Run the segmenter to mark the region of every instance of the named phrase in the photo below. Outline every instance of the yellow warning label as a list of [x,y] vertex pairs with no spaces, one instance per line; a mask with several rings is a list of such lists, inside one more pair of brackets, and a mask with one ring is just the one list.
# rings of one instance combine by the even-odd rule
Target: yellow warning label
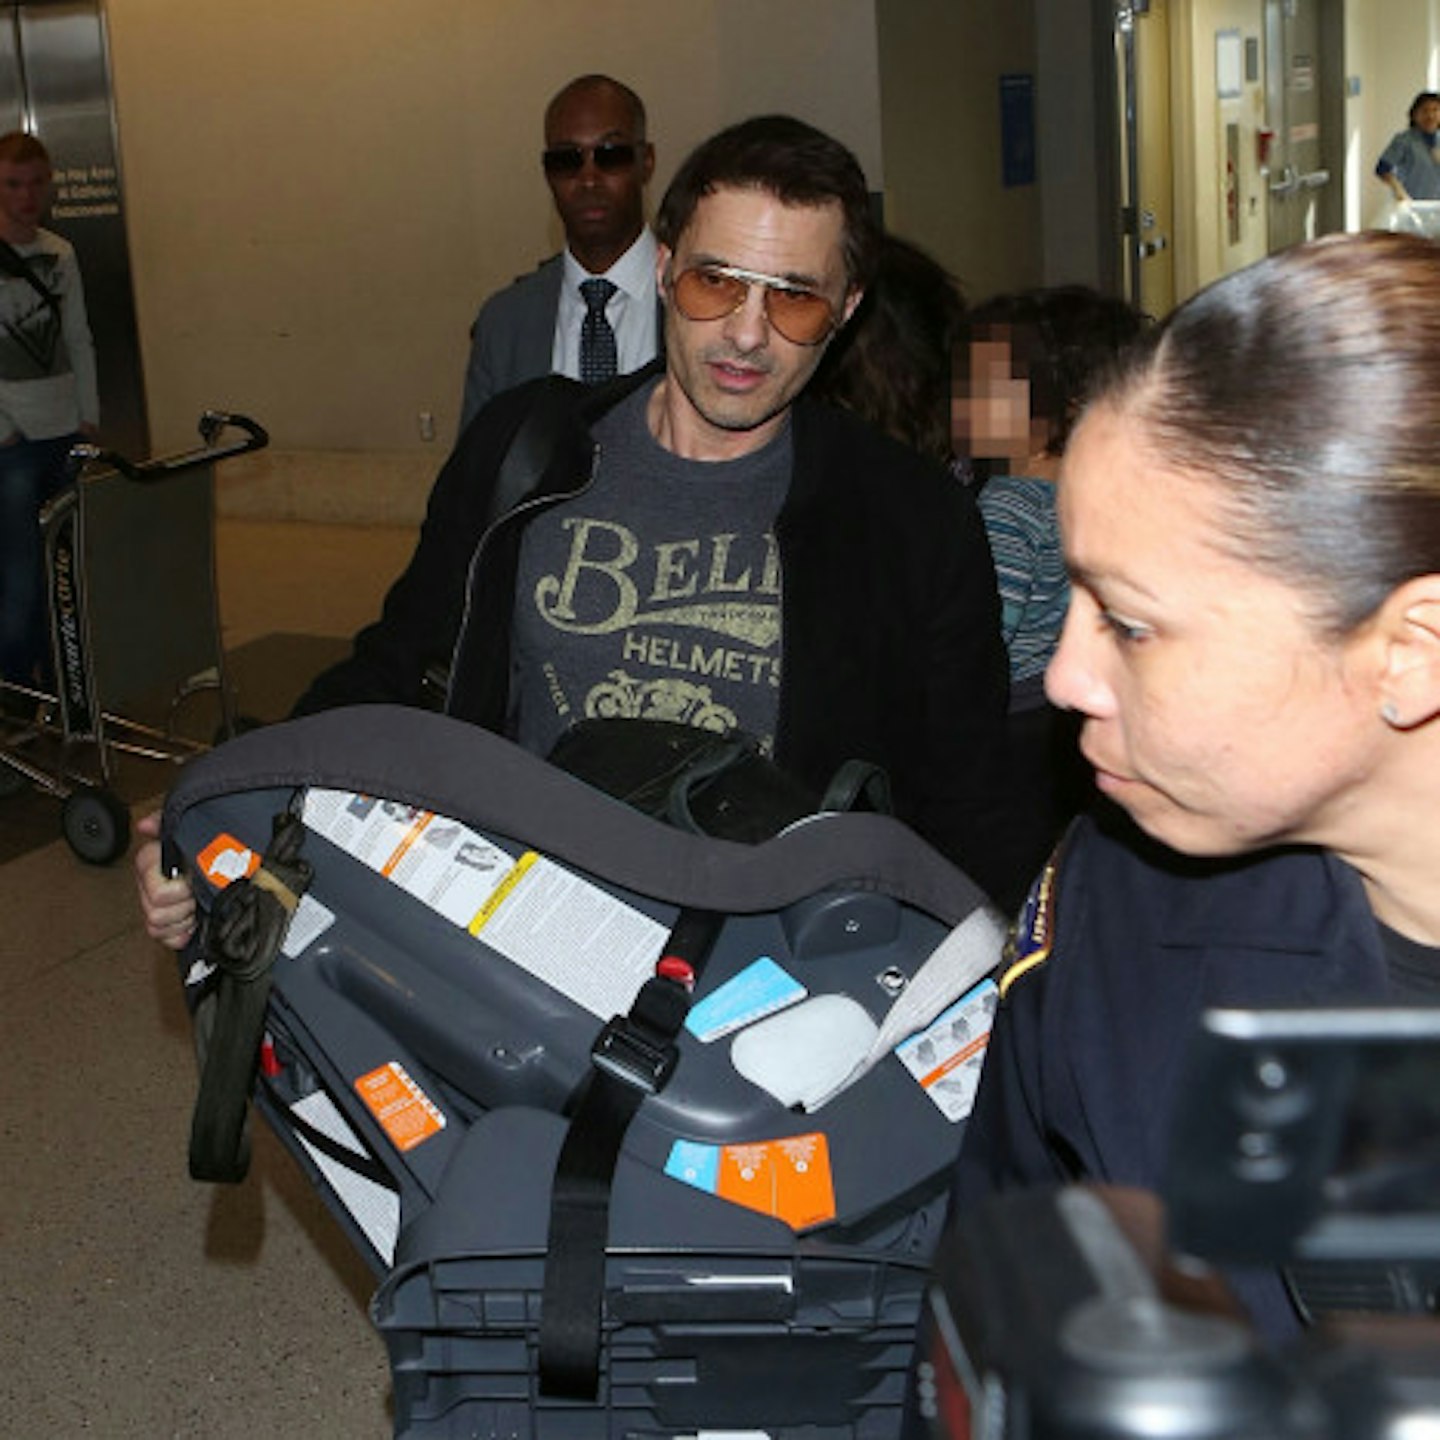
[[490,895],[468,925],[469,934],[479,936],[486,925],[493,917],[503,903],[513,892],[519,883],[540,858],[535,851],[527,851],[518,858],[510,871]]

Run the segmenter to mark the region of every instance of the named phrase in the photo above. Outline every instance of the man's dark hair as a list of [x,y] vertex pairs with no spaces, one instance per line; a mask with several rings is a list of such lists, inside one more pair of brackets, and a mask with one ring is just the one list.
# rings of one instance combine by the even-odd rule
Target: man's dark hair
[[720,188],[762,190],[787,205],[818,206],[837,200],[844,216],[843,249],[849,287],[865,286],[873,274],[878,248],[878,235],[864,173],[854,155],[839,142],[809,124],[787,115],[766,115],[749,119],[724,129],[693,150],[676,173],[664,196],[655,223],[655,234],[672,252],[691,220],[700,199]]

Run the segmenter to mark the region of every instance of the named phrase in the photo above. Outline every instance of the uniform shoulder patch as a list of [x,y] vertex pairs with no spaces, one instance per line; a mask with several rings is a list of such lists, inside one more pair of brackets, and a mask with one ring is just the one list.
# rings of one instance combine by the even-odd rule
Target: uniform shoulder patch
[[1005,969],[998,985],[1002,1000],[1013,984],[1024,975],[1044,964],[1051,954],[1053,944],[1055,899],[1062,847],[1057,847],[1033,884],[1009,932],[1003,954]]

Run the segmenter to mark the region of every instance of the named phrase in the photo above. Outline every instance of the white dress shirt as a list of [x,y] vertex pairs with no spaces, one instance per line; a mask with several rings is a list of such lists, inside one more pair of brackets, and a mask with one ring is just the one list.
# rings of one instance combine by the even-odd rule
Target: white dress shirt
[[646,365],[657,354],[656,240],[647,226],[628,250],[600,277],[593,277],[566,248],[563,259],[564,270],[554,336],[552,370],[575,379],[580,377],[580,333],[587,309],[579,288],[582,281],[592,278],[607,278],[617,287],[606,307],[606,314],[617,340],[618,373],[624,374]]

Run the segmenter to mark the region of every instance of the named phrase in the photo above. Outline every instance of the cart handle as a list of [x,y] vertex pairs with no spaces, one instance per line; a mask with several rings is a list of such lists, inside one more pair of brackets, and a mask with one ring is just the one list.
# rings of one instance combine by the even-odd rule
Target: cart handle
[[[71,446],[67,460],[77,477],[84,465],[91,462],[105,463],[130,480],[147,483],[167,478],[178,472],[234,455],[264,448],[269,442],[268,432],[256,421],[243,415],[207,409],[199,419],[198,430],[203,443],[202,447],[168,457],[136,463],[115,452],[84,442]],[[229,429],[241,431],[240,436],[221,445],[220,438]]]

